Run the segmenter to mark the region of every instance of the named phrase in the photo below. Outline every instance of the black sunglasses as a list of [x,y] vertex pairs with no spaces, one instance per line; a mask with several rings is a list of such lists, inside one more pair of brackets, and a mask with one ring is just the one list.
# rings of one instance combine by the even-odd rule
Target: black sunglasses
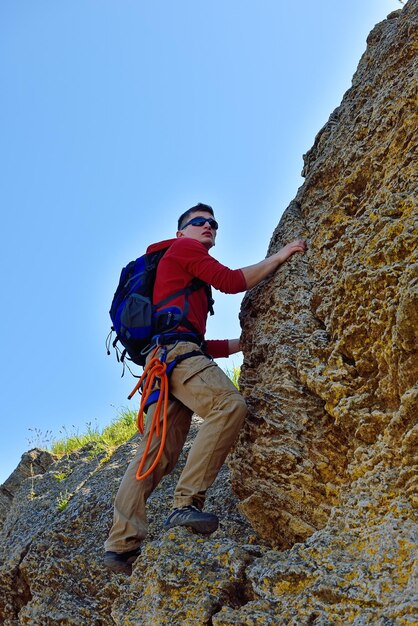
[[191,225],[200,227],[204,225],[206,222],[209,223],[210,227],[215,230],[219,229],[218,228],[218,224],[215,219],[211,218],[199,217],[195,217],[188,221],[181,229],[182,230],[186,228],[187,226]]

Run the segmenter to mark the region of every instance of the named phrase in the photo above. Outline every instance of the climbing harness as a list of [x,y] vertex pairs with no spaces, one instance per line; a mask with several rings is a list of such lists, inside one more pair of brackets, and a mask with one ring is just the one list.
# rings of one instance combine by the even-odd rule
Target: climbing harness
[[[128,399],[132,398],[134,394],[142,388],[142,395],[137,420],[139,433],[144,434],[144,413],[149,406],[156,402],[156,406],[149,430],[145,449],[136,473],[136,480],[143,480],[154,470],[162,456],[164,450],[168,425],[169,376],[176,365],[187,358],[203,355],[200,350],[195,350],[176,357],[167,365],[167,348],[166,343],[171,339],[165,338],[162,345],[159,337],[157,343],[145,367],[142,375],[129,395]],[[160,440],[160,445],[153,463],[146,471],[142,473],[149,451],[154,433]],[[198,343],[196,336],[191,339],[187,333],[183,334],[178,333],[176,337],[183,338],[186,334],[190,342]],[[161,349],[161,354],[157,357],[157,351]],[[159,380],[159,387],[155,388]],[[163,411],[161,419],[161,408]]]

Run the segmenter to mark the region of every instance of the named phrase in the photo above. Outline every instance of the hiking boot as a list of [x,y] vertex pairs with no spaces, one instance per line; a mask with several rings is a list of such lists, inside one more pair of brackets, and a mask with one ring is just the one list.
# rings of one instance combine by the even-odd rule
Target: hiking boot
[[139,547],[130,551],[121,553],[114,552],[110,551],[106,551],[104,557],[104,563],[106,568],[116,573],[123,573],[131,576],[132,570],[132,564],[140,554],[141,548],[139,545]]
[[183,507],[174,509],[164,523],[164,527],[167,529],[176,526],[186,526],[191,528],[195,531],[202,534],[212,534],[218,527],[219,521],[216,515],[202,511],[194,505],[190,505]]

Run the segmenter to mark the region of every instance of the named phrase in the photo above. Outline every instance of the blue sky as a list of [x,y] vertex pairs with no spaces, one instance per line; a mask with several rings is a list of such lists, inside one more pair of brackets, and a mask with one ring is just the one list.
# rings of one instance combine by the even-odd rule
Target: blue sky
[[[174,235],[178,214],[199,201],[211,204],[221,225],[213,255],[234,269],[264,259],[271,234],[301,183],[302,157],[350,84],[372,26],[403,5],[397,0],[350,0],[336,4],[335,0],[213,0],[209,3],[189,0],[60,0],[3,0],[0,6],[0,173],[2,310],[0,484],[12,472],[24,451],[67,429],[83,431],[88,423],[102,427],[115,418],[120,407],[138,404],[126,399],[135,381],[127,374],[124,378],[113,356],[107,358],[104,345],[110,324],[108,309],[122,266],[145,250],[148,244]],[[208,325],[208,338],[238,337],[240,296],[216,296],[216,313]],[[233,365],[222,359],[222,367]]]

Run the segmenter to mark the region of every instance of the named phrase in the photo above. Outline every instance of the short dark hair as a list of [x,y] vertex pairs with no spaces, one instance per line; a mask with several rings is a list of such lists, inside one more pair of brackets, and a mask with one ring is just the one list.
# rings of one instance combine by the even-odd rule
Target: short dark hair
[[205,212],[209,213],[214,217],[214,212],[211,206],[202,203],[198,203],[198,204],[192,207],[186,211],[179,217],[178,222],[178,230],[181,230],[182,226],[187,222],[192,214],[196,212]]

